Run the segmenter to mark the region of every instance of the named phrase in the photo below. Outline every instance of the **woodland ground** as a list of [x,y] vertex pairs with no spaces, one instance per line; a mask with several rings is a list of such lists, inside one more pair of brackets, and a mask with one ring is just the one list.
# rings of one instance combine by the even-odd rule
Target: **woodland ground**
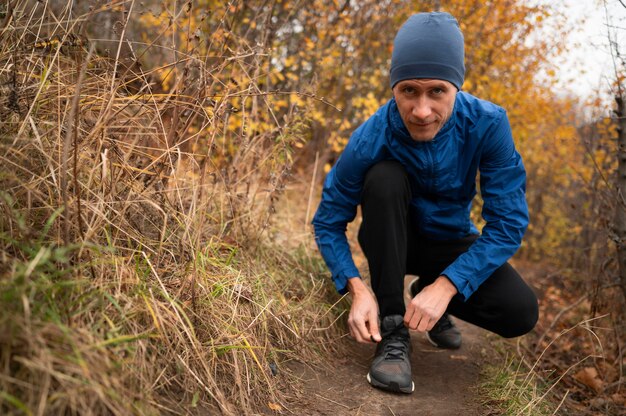
[[352,341],[345,354],[337,358],[329,365],[330,369],[312,367],[302,363],[293,363],[289,368],[302,379],[304,399],[291,409],[295,414],[320,415],[419,415],[430,416],[462,414],[470,416],[486,415],[478,388],[481,370],[488,359],[490,347],[483,331],[463,322],[459,322],[459,326],[463,333],[463,347],[457,351],[442,350],[434,347],[421,335],[413,332],[411,362],[416,391],[410,395],[399,395],[385,392],[371,387],[365,377],[375,350],[374,346],[356,344]]
[[[0,390],[0,414],[146,414],[335,414],[590,415],[626,415],[624,299],[618,278],[612,219],[623,205],[614,185],[617,123],[597,104],[586,103],[595,115],[581,126],[576,101],[556,99],[552,83],[535,79],[544,69],[557,34],[529,47],[523,40],[535,36],[551,12],[519,2],[454,1],[447,6],[453,15],[463,15],[470,71],[463,89],[505,107],[528,173],[527,199],[533,217],[517,265],[540,297],[541,315],[535,330],[519,340],[505,341],[462,323],[464,346],[456,352],[434,350],[418,333],[412,340],[415,394],[400,397],[371,389],[365,378],[374,347],[358,345],[346,335],[345,320],[349,301],[337,296],[314,243],[310,222],[317,205],[322,170],[329,168],[358,122],[371,114],[388,96],[387,77],[388,44],[399,20],[424,2],[345,1],[341,11],[328,1],[302,8],[299,2],[213,2],[210,15],[194,2],[145,1],[102,2],[103,9],[88,9],[92,2],[14,0],[0,6]],[[359,217],[347,230],[358,267],[367,275],[366,262],[355,243]],[[480,221],[478,199],[472,219]],[[336,42],[345,36],[355,43]]]
[[[490,397],[490,393],[483,386],[490,383],[489,377],[494,377],[494,372],[486,369],[498,370],[506,365],[501,346],[502,342],[487,331],[454,318],[463,335],[463,346],[458,350],[444,350],[433,347],[421,333],[411,332],[411,361],[415,391],[410,395],[388,393],[371,387],[365,378],[375,351],[375,345],[358,344],[346,333],[338,343],[338,354],[325,363],[287,362],[288,371],[301,382],[301,389],[297,394],[298,398],[286,409],[294,414],[347,416],[352,415],[412,415],[439,416],[461,414],[469,416],[500,415],[504,413]],[[318,189],[312,193],[313,199],[308,202],[306,211],[301,198],[309,193],[303,184],[294,184],[284,195],[275,220],[278,229],[291,230],[278,232],[272,237],[284,244],[292,244],[303,239],[311,239],[304,217],[307,210],[312,217],[317,201]],[[367,277],[366,261],[356,242],[359,216],[348,228],[348,235],[357,265]],[[542,268],[525,263],[519,269],[520,273],[535,279],[542,275]],[[406,288],[413,277],[407,276],[404,283]],[[500,396],[502,392],[491,391],[491,395]],[[517,340],[504,342],[513,345]],[[408,291],[404,298],[408,302]],[[507,413],[512,414],[533,414],[529,413]],[[301,234],[296,230],[305,230]]]

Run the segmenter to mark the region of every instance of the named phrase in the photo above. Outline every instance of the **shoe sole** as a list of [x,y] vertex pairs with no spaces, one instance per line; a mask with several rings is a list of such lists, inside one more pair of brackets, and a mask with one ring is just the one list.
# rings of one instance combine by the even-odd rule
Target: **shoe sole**
[[441,349],[455,350],[460,348],[461,345],[453,347],[450,347],[442,346],[438,344],[434,341],[432,339],[428,333],[427,331],[426,333],[426,337],[429,342],[430,343],[434,346]]
[[411,394],[415,388],[413,380],[409,387],[401,387],[396,383],[385,384],[378,381],[372,378],[371,377],[369,372],[366,377],[368,382],[373,386],[381,389],[393,392],[408,394]]

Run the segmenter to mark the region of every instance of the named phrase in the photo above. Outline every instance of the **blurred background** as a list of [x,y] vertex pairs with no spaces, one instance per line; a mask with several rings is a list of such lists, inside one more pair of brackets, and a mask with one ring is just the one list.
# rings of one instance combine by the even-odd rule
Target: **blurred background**
[[[318,200],[322,180],[346,144],[352,131],[391,97],[388,74],[393,39],[400,24],[414,12],[445,10],[457,18],[466,39],[466,79],[462,90],[505,107],[528,173],[527,196],[532,221],[515,261],[541,297],[542,319],[532,334],[506,347],[522,365],[520,388],[530,379],[544,389],[512,414],[541,414],[537,403],[555,402],[548,414],[624,414],[626,258],[626,82],[626,6],[620,0],[544,1],[231,0],[56,1],[6,0],[0,3],[0,202],[3,212],[0,222],[0,349],[0,408],[3,412],[53,414],[60,412],[167,413],[184,401],[199,413],[210,408],[232,415],[289,399],[266,370],[285,355],[327,354],[342,326],[337,320],[345,307],[329,287],[328,276],[312,242],[310,222]],[[481,200],[477,197],[472,215],[479,226]]]

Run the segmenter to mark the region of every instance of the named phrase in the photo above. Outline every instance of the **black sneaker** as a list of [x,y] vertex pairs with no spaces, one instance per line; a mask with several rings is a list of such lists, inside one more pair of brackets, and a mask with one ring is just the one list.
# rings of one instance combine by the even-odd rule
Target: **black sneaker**
[[[430,343],[437,347],[445,349],[458,349],[461,345],[461,334],[457,327],[456,327],[448,314],[444,313],[437,323],[434,326],[426,335]],[[418,292],[418,288],[417,279],[410,284],[410,292],[412,297],[416,296]]]
[[447,313],[444,313],[439,320],[431,330],[427,332],[426,336],[430,343],[437,347],[447,349],[458,349],[461,345],[461,334],[457,327],[456,327]]
[[383,318],[381,325],[381,330],[382,340],[378,344],[375,356],[370,368],[370,372],[367,375],[367,380],[373,386],[385,390],[401,393],[412,393],[414,390],[414,385],[411,374],[410,353],[410,339],[408,330],[404,325],[402,315],[390,315]]

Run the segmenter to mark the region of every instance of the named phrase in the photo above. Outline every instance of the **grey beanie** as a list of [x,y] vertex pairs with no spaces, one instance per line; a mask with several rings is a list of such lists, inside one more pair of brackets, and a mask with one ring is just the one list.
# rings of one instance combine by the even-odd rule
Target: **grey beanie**
[[400,28],[395,38],[391,62],[390,79],[392,88],[400,81],[408,79],[430,78],[446,80],[453,84],[459,91],[463,83],[465,71],[464,62],[464,39],[456,19],[448,13],[439,12],[413,14]]

